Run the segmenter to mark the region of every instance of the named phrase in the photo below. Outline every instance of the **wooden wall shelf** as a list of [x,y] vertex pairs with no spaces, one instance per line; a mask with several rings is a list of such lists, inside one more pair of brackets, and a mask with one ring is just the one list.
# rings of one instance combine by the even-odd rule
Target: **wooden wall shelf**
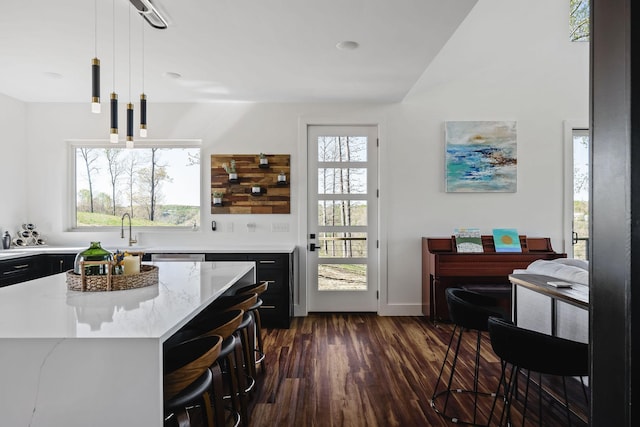
[[[228,155],[211,155],[211,187],[210,196],[215,192],[223,192],[222,206],[214,205],[211,196],[211,214],[290,214],[290,192],[289,181],[284,185],[278,183],[278,175],[283,171],[290,181],[290,155],[279,154],[267,155],[269,165],[260,165],[260,154],[230,154]],[[222,166],[225,162],[228,166],[233,158],[236,163],[236,171],[239,178],[234,182],[230,182],[227,173]],[[262,191],[258,198],[251,191],[252,186],[260,186]]]

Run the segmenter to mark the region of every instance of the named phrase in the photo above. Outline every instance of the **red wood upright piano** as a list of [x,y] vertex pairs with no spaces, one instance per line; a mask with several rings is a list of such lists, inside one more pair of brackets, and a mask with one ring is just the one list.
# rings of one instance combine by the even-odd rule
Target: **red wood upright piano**
[[455,237],[443,238],[422,237],[422,313],[433,321],[449,320],[445,292],[445,288],[476,285],[481,291],[483,287],[489,289],[498,285],[509,285],[508,275],[512,273],[514,269],[524,269],[531,263],[540,259],[548,260],[567,257],[565,253],[557,253],[552,249],[550,238],[540,238],[520,236],[522,252],[496,252],[492,236],[484,235],[482,235],[483,253],[457,253],[456,248]]

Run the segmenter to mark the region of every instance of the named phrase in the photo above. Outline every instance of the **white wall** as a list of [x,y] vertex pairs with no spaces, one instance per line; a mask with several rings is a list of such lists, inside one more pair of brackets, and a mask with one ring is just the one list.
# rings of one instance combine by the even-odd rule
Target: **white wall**
[[[381,314],[420,314],[420,236],[448,236],[456,226],[477,226],[486,234],[494,227],[516,227],[522,234],[551,237],[556,251],[563,251],[562,208],[563,120],[588,120],[588,45],[568,43],[568,1],[480,0],[404,101],[394,105],[308,104],[154,104],[150,93],[149,110],[149,138],[198,138],[203,140],[202,213],[204,227],[198,232],[140,236],[140,245],[215,246],[277,242],[306,246],[304,208],[306,190],[302,185],[306,168],[304,132],[299,125],[306,123],[379,123],[381,127],[381,167]],[[26,113],[29,168],[26,208],[11,214],[7,221],[35,223],[51,242],[84,245],[95,237],[83,233],[66,233],[67,139],[105,138],[108,130],[108,114],[91,115],[89,105],[28,104]],[[448,120],[516,120],[518,124],[518,189],[516,193],[488,194],[445,194],[443,123]],[[208,156],[213,154],[264,152],[292,154],[292,215],[210,215]],[[222,231],[228,221],[234,222],[234,232],[211,232],[208,225],[215,218]],[[271,222],[290,222],[290,233],[270,233]],[[119,244],[119,232],[100,239]],[[246,222],[257,223],[256,233],[246,233]],[[305,313],[304,305],[295,312]]]
[[[420,236],[449,236],[456,226],[479,226],[484,234],[490,234],[493,227],[512,227],[529,236],[549,236],[556,251],[564,251],[562,226],[563,176],[563,120],[575,119],[588,123],[589,44],[568,42],[568,1],[546,0],[534,1],[480,0],[403,102],[388,119],[391,148],[385,158],[392,173],[386,177],[389,213],[388,245],[388,272],[391,304],[404,304],[419,298],[420,269]],[[517,120],[518,168],[517,193],[444,193],[444,122],[450,120]]]
[[33,172],[27,152],[26,129],[26,104],[0,93],[0,197],[1,201],[0,218],[0,234],[9,231],[13,238],[15,234],[17,224],[21,224],[27,213],[27,200],[28,196],[27,175]]

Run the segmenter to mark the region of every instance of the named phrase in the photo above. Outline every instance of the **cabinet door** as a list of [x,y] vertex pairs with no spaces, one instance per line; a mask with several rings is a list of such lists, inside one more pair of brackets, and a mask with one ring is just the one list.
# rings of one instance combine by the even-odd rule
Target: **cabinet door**
[[43,266],[43,275],[50,275],[57,274],[65,272],[74,268],[74,264],[76,255],[74,254],[52,254],[47,256],[46,254]]
[[249,257],[256,262],[257,278],[259,282],[265,281],[269,282],[268,290],[262,295],[263,303],[263,308],[261,308],[261,313],[264,327],[270,327],[289,328],[292,315],[292,300],[289,270],[290,254],[253,254]]
[[25,257],[0,262],[0,287],[14,284],[30,280],[39,277],[40,267],[40,263],[37,261],[42,259],[41,256],[31,256]]

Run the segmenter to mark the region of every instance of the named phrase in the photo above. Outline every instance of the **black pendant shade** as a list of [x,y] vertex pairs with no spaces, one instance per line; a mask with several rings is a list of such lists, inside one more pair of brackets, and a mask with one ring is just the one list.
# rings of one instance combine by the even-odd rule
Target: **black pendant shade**
[[95,113],[100,113],[100,60],[97,58],[93,58],[92,61],[92,112]]
[[110,98],[111,120],[110,140],[113,144],[118,142],[118,105],[117,94],[113,91]]
[[133,129],[134,115],[133,104],[128,102],[127,107],[127,121],[126,136],[127,146],[129,146],[133,141]]
[[147,137],[147,101],[146,96],[143,92],[140,96],[140,137]]

